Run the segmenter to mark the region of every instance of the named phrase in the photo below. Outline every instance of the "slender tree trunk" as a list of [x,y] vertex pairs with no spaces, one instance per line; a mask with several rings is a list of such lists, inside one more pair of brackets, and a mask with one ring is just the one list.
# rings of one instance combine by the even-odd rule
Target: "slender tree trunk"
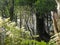
[[10,15],[10,20],[13,21],[14,13],[14,0],[12,0],[12,2],[10,3],[12,3],[9,11]]

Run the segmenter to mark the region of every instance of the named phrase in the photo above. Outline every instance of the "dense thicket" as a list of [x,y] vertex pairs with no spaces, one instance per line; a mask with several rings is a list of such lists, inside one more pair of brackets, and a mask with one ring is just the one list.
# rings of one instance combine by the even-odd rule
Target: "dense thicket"
[[[37,18],[37,30],[38,30],[38,34],[40,34],[40,35],[42,39],[45,39],[42,37],[42,33],[43,35],[45,34],[45,38],[47,34],[49,36],[45,31],[44,29],[44,17],[43,17],[45,14],[48,15],[48,13],[50,13],[50,11],[52,11],[52,10],[55,11],[56,10],[56,3],[55,3],[55,0],[0,0],[0,16],[1,16],[3,17],[6,18],[6,17],[10,17],[10,19],[11,21],[17,21],[17,16],[18,18],[21,18],[20,15],[17,14],[19,12],[20,13],[21,9],[25,8],[27,6],[30,7],[30,12],[35,12]],[[44,31],[45,33],[43,34]],[[23,6],[23,8],[21,8]],[[49,39],[49,37],[48,38]],[[20,8],[21,8],[21,9]],[[27,8],[26,8],[27,9]],[[18,11],[17,11],[18,10]],[[23,10],[24,11],[24,10]],[[40,38],[40,37],[39,37]]]

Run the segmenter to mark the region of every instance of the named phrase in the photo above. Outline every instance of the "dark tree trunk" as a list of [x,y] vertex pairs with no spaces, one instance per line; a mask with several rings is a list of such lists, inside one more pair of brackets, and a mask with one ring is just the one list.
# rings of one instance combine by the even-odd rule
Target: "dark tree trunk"
[[44,19],[43,14],[40,19],[39,16],[40,16],[39,13],[36,13],[37,19],[37,31],[39,32],[37,32],[39,35],[40,36],[36,39],[39,41],[43,40],[47,42],[48,42],[50,38],[49,34],[47,34],[46,30],[45,32],[45,28],[44,25],[45,27],[44,23]]
[[12,2],[10,3],[12,3],[9,11],[10,15],[10,20],[13,21],[13,16],[14,18],[13,14],[14,16],[14,0],[12,0]]

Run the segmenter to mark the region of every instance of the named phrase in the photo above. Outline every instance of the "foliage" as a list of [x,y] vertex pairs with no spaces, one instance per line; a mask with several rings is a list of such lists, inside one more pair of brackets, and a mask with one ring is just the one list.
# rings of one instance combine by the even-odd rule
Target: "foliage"
[[[55,5],[57,4],[55,2],[54,0],[0,0],[0,11],[1,11],[1,14],[3,16],[3,15],[6,15],[6,17],[9,17],[10,16],[10,18],[14,18],[15,17],[15,14],[17,16],[18,14],[17,14],[19,12],[20,13],[21,10],[20,10],[20,6],[23,6],[23,8],[22,9],[25,8],[26,5],[29,5],[30,7],[29,9],[32,8],[32,10],[28,12],[30,14],[30,12],[32,12],[32,10],[34,10],[33,8],[35,8],[36,9],[36,14],[37,12],[40,12],[38,13],[37,18],[39,17],[38,15],[41,15],[50,12],[51,10],[55,10],[56,8]],[[11,22],[11,21],[9,21],[9,18],[8,19],[2,19],[2,18],[0,18],[0,28],[4,28],[4,30],[0,29],[0,33],[5,32],[6,37],[5,37],[5,43],[6,45],[18,45],[24,42],[23,41],[27,41],[29,39],[29,41],[32,41],[31,37],[30,32],[25,30],[23,27],[21,29],[15,25],[15,22]],[[37,43],[37,45],[40,45],[39,43],[41,43],[41,42]],[[11,2],[14,1],[14,3]],[[18,17],[20,16],[20,14],[19,15]],[[44,45],[43,43],[42,45]],[[25,11],[25,10],[22,10]],[[11,10],[13,10],[11,11]],[[17,10],[19,10],[17,11]],[[11,14],[11,13],[13,13]],[[22,42],[20,43],[20,42]],[[11,8],[12,8],[12,9]],[[18,8],[18,9],[17,8]],[[11,10],[10,10],[11,9]],[[11,12],[11,13],[10,12]],[[33,41],[34,42],[34,41]],[[16,43],[16,44],[15,43]]]
[[[40,42],[36,41],[35,39],[33,40],[30,34],[30,31],[25,30],[24,27],[20,28],[18,26],[16,26],[15,22],[11,22],[11,21],[9,21],[10,18],[4,19],[4,20],[0,17],[0,35],[1,35],[1,33],[4,33],[4,35],[5,37],[4,37],[4,43],[5,45],[28,45],[31,44],[31,45],[55,45],[55,40],[52,39],[47,43],[43,41]],[[1,28],[4,28],[4,30],[2,29]],[[4,33],[5,32],[5,33]]]
[[[10,18],[5,19],[3,20],[0,16],[0,27],[1,31],[0,29],[0,36],[2,32],[4,35],[4,44],[7,45],[30,45],[28,44],[35,45],[45,45],[47,44],[43,41],[39,42],[34,39],[34,40],[31,38],[30,31],[25,30],[24,27],[20,28],[14,24],[16,23],[14,22],[9,21]],[[4,28],[4,30],[2,29],[1,28]],[[5,33],[4,34],[4,32],[5,32]]]
[[[4,0],[0,1],[0,6],[1,4],[0,9],[1,11],[1,9],[4,10],[5,15],[8,17],[9,15],[12,16],[9,14],[9,10],[11,6],[15,6],[13,7],[15,8],[19,6],[23,6],[28,5],[32,7],[30,8],[34,7],[36,10],[36,12],[39,12],[41,14],[47,13],[51,11],[52,10],[56,10],[56,4],[55,0]],[[11,2],[14,1],[14,3]],[[33,9],[32,8],[32,10],[33,10]]]
[[33,45],[47,45],[47,43],[43,41],[39,42],[35,40],[27,40],[20,43],[24,44],[22,45],[26,44],[24,45],[30,45],[28,44]]
[[[10,45],[11,43],[14,44],[16,43],[17,44],[21,43],[19,42],[26,39],[30,39],[31,38],[30,33],[29,31],[25,31],[24,27],[21,28],[21,29],[17,26],[15,26],[15,22],[13,22],[9,21],[9,18],[8,18],[4,20],[1,18],[0,19],[0,26],[1,28],[4,27],[5,29],[4,28],[5,32],[5,37],[6,35],[5,40],[5,45]],[[0,31],[1,34],[3,32],[4,33],[1,29]]]
[[37,0],[35,3],[37,11],[41,13],[39,14],[42,14],[50,12],[52,10],[56,10],[56,2],[53,0]]

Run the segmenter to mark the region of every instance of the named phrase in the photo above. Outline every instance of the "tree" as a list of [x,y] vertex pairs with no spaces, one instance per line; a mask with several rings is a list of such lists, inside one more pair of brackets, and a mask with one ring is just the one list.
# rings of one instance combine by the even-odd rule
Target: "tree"
[[[16,16],[18,16],[19,17],[19,19],[21,19],[22,17],[21,17],[23,15],[19,14],[19,16],[18,16],[17,12],[20,13],[21,10],[20,9],[23,6],[25,8],[25,6],[29,7],[30,9],[29,12],[31,13],[31,15],[33,15],[33,13],[35,13],[37,18],[36,20],[37,20],[37,30],[39,35],[40,34],[41,35],[41,39],[43,39],[42,34],[45,35],[45,36],[48,35],[49,36],[45,31],[44,29],[44,16],[45,14],[48,15],[48,13],[50,13],[51,10],[56,10],[56,7],[55,7],[56,4],[54,0],[6,0],[6,1],[2,0],[3,2],[5,2],[6,6],[4,7],[4,5],[1,5],[2,6],[1,9],[2,9],[2,7],[4,7],[4,9],[3,10],[5,11],[3,13],[5,13],[5,14],[7,17],[10,17],[10,19],[12,21],[16,19],[17,20]],[[24,12],[27,8],[23,10]],[[44,40],[46,40],[45,38]],[[4,4],[4,3],[1,3]],[[47,37],[50,38],[50,37]],[[17,10],[19,10],[17,11]],[[36,11],[34,12],[34,11]],[[23,9],[23,8],[22,9]],[[5,10],[4,10],[5,9]],[[4,15],[4,14],[3,14]],[[25,18],[26,19],[26,18]],[[20,20],[21,21],[21,20]],[[40,38],[40,37],[39,37]]]
[[[36,16],[37,16],[37,31],[38,31],[38,33],[41,36],[38,38],[39,41],[42,39],[42,40],[49,41],[50,37],[49,34],[47,34],[47,32],[45,31],[45,27],[44,27],[44,15],[46,14],[47,16],[50,13],[50,11],[54,10],[53,11],[56,10],[56,2],[54,0],[38,0],[35,2],[35,6],[36,6]],[[46,35],[48,35],[46,36]],[[42,35],[43,35],[43,36]],[[48,36],[48,37],[47,37]],[[40,39],[40,40],[39,40]]]
[[9,11],[10,15],[10,20],[12,21],[13,20],[14,10],[14,0],[10,0],[10,7]]

